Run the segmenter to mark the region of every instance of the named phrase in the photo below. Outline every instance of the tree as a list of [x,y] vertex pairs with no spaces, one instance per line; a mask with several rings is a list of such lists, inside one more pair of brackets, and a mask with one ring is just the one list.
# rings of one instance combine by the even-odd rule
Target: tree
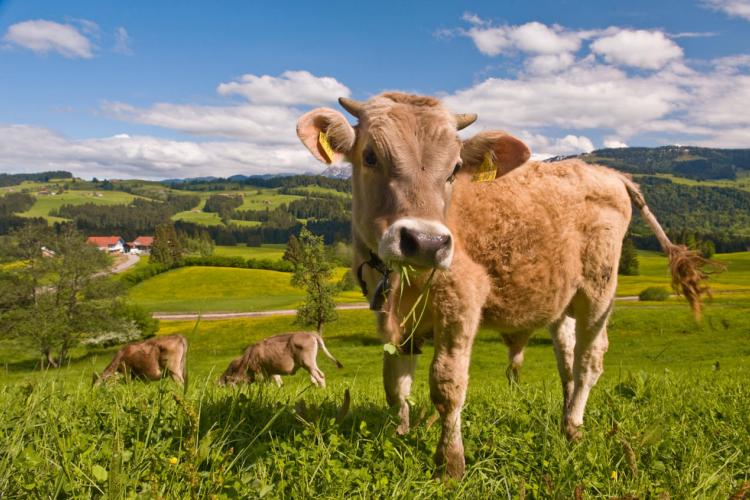
[[639,274],[639,265],[637,253],[635,245],[629,233],[627,234],[623,242],[618,270],[618,274],[629,276],[635,276]]
[[298,239],[299,249],[291,261],[294,265],[294,272],[290,283],[294,286],[307,289],[305,301],[298,309],[296,321],[304,325],[314,325],[318,333],[322,333],[324,323],[337,320],[337,316],[333,299],[336,289],[336,285],[330,282],[333,275],[333,265],[327,260],[322,236],[316,236],[303,227]]
[[150,262],[158,263],[170,267],[179,261],[182,257],[182,245],[180,239],[177,234],[174,225],[170,223],[165,223],[157,226],[150,256]]
[[295,235],[291,235],[288,240],[284,254],[282,259],[291,263],[296,267],[301,263],[303,254],[303,250],[300,244],[299,240]]
[[[122,288],[103,273],[110,263],[109,257],[95,247],[87,244],[85,238],[68,224],[57,233],[45,227],[28,225],[13,234],[12,243],[16,252],[24,257],[24,265],[10,271],[6,271],[1,278],[5,283],[11,282],[16,285],[12,294],[0,294],[0,331],[35,348],[41,354],[41,366],[58,367],[69,358],[71,348],[83,339],[104,330],[111,330],[122,325],[122,314],[118,314],[117,298],[122,292]],[[52,250],[53,254],[41,254],[42,245]]]

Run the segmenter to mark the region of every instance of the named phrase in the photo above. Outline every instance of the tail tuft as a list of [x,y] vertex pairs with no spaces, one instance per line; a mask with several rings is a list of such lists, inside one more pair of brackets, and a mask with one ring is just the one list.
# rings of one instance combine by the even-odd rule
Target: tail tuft
[[682,294],[689,303],[696,319],[701,319],[701,299],[703,295],[711,296],[709,287],[706,282],[710,273],[722,271],[724,267],[714,261],[709,260],[701,256],[695,251],[689,249],[683,245],[671,245],[667,249],[672,280],[672,286],[675,291]]

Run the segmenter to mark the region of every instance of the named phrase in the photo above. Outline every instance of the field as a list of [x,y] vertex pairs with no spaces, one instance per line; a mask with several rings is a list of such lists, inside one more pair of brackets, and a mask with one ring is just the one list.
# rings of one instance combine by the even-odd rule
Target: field
[[71,190],[61,194],[51,195],[36,195],[36,201],[30,210],[17,215],[28,217],[42,217],[51,222],[66,220],[58,217],[52,217],[48,215],[50,211],[59,209],[62,205],[67,204],[77,205],[89,203],[104,205],[129,204],[136,196],[126,193],[118,191],[76,191]]
[[286,245],[282,244],[264,244],[259,247],[250,247],[241,245],[233,246],[215,246],[214,251],[214,255],[225,256],[235,256],[245,258],[279,260],[283,257]]
[[[506,350],[495,331],[480,329],[472,357],[470,388],[463,420],[468,473],[462,482],[434,481],[432,458],[440,427],[426,423],[432,411],[427,380],[432,348],[428,341],[420,360],[412,394],[413,430],[405,437],[396,435],[394,417],[386,407],[381,385],[381,346],[370,311],[339,311],[339,320],[325,327],[326,344],[345,367],[339,371],[321,355],[318,361],[328,380],[328,389],[314,389],[304,372],[285,378],[284,388],[263,384],[233,389],[216,387],[215,380],[244,346],[272,334],[299,329],[290,316],[193,322],[162,320],[159,335],[179,333],[188,336],[190,383],[186,395],[170,382],[113,384],[91,389],[91,372],[104,369],[115,349],[75,350],[73,360],[61,370],[37,372],[35,356],[12,345],[0,343],[0,408],[0,495],[4,497],[308,498],[375,497],[416,498],[572,498],[580,493],[583,498],[728,498],[750,480],[750,417],[747,411],[750,341],[750,253],[717,255],[729,268],[714,279],[715,299],[706,305],[703,322],[695,323],[683,299],[655,302],[618,301],[609,328],[610,347],[605,360],[605,371],[589,402],[583,440],[572,445],[558,432],[561,394],[551,343],[546,332],[538,331],[528,346],[520,386],[509,386],[505,378]],[[190,267],[159,275],[131,288],[131,298],[154,311],[253,310],[294,307],[303,293],[289,286],[289,274],[249,269]],[[656,253],[639,253],[642,277],[621,277],[620,295],[636,294],[650,284],[669,284],[665,259]],[[216,254],[278,259],[284,246],[216,247]],[[350,412],[337,420],[346,388],[352,397]]]
[[[299,305],[304,297],[304,291],[290,285],[291,274],[265,270],[209,267],[184,267],[161,274],[138,284],[130,290],[129,297],[136,303],[146,307],[149,311],[172,312],[200,312],[217,311],[226,312],[255,311],[293,308]],[[357,302],[362,300],[360,291],[342,293],[336,297],[338,302]],[[339,268],[334,279],[339,280],[345,269]]]
[[[436,497],[489,498],[526,496],[572,498],[577,488],[587,497],[727,498],[750,479],[750,421],[746,406],[750,331],[747,324],[750,297],[715,300],[700,327],[693,322],[684,304],[618,304],[611,326],[606,370],[589,403],[583,441],[569,445],[558,431],[560,392],[550,342],[544,333],[536,336],[529,347],[520,387],[509,386],[504,377],[505,351],[495,332],[482,330],[474,348],[469,395],[464,415],[467,475],[463,482],[445,484],[432,480],[432,455],[440,430],[418,423],[431,413],[426,381],[431,350],[428,344],[419,366],[413,390],[415,429],[405,437],[397,436],[379,384],[382,347],[375,336],[373,319],[368,311],[345,312],[326,331],[327,346],[346,367],[338,371],[321,356],[319,365],[329,379],[327,390],[312,389],[303,372],[287,378],[285,388],[259,385],[238,389],[218,389],[213,381],[244,345],[268,335],[296,328],[288,317],[202,322],[163,322],[161,334],[182,333],[190,338],[190,388],[184,397],[171,382],[90,387],[90,372],[102,369],[112,352],[85,353],[63,370],[45,373],[30,372],[30,363],[10,363],[0,389],[0,459],[0,489],[8,496],[208,497],[331,498],[352,497],[432,498]],[[346,387],[352,394],[351,412],[338,424],[335,419]]]

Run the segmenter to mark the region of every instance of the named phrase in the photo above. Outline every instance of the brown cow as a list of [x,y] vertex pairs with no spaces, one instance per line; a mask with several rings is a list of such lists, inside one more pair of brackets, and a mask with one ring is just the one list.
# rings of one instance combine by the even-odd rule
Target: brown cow
[[[421,337],[434,335],[435,350],[430,372],[430,392],[443,424],[436,455],[439,474],[461,477],[465,468],[461,428],[461,411],[465,398],[471,349],[480,321],[502,333],[509,346],[512,367],[518,368],[527,340],[534,329],[548,325],[551,332],[563,387],[563,430],[570,439],[578,438],[588,394],[603,371],[603,357],[608,345],[606,327],[613,304],[622,241],[631,217],[631,202],[636,205],[668,255],[674,280],[698,314],[703,275],[699,268],[705,262],[685,248],[673,245],[649,210],[636,185],[617,171],[572,160],[553,163],[527,162],[530,152],[522,142],[500,131],[484,131],[462,142],[456,132],[472,123],[477,115],[453,115],[434,98],[395,93],[381,94],[364,103],[340,98],[341,105],[360,120],[354,128],[338,111],[321,107],[301,116],[296,129],[301,140],[315,157],[329,164],[344,159],[352,164],[354,265],[377,317],[383,341],[400,346],[400,356],[384,354],[384,382],[388,404],[398,407],[401,433],[409,427],[408,398]],[[400,326],[414,304],[429,272],[402,288],[394,268],[407,264],[422,269],[435,268],[427,311],[417,326],[411,320]],[[484,167],[496,168],[501,176],[492,182],[472,182],[473,176]]]
[[281,375],[294,374],[301,367],[309,372],[312,383],[317,386],[325,387],[325,374],[318,368],[316,360],[319,347],[328,358],[334,362],[339,369],[343,367],[339,361],[331,355],[320,335],[314,332],[295,332],[270,337],[247,347],[242,356],[233,360],[219,380],[219,385],[234,384],[240,382],[253,383],[260,374],[266,379],[271,378],[278,386],[282,385]]
[[186,365],[188,349],[188,343],[185,337],[181,335],[171,335],[152,338],[141,342],[129,344],[118,350],[113,359],[100,376],[95,373],[93,377],[93,383],[97,385],[111,377],[116,373],[145,380],[159,380],[166,373],[176,382],[186,387],[188,378]]

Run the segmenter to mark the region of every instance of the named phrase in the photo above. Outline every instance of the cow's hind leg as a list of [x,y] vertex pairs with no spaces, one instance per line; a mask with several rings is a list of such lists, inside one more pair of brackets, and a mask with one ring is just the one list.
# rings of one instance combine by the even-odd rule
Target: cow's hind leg
[[410,412],[408,398],[410,394],[413,377],[416,367],[417,355],[401,354],[393,355],[388,353],[384,353],[383,366],[383,379],[387,402],[390,407],[395,407],[398,413],[399,423],[397,429],[397,433],[403,435],[409,431],[410,423]]
[[524,350],[532,333],[531,330],[511,333],[502,333],[501,335],[504,342],[508,348],[508,357],[509,363],[505,373],[509,383],[517,383],[520,379],[520,372],[524,359]]
[[588,304],[580,309],[585,310],[581,314],[576,310],[576,338],[574,350],[573,373],[573,392],[565,416],[565,432],[568,438],[572,440],[580,438],[580,428],[583,423],[583,418],[586,404],[591,390],[598,380],[603,371],[604,355],[608,348],[608,338],[606,328],[611,311],[612,302],[611,299],[606,307],[602,307],[598,304]]
[[561,319],[551,324],[549,328],[557,361],[557,365],[561,381],[563,394],[563,400],[562,421],[564,430],[565,419],[569,408],[574,388],[573,375],[574,351],[576,343],[575,320],[569,316],[565,316]]
[[185,381],[183,377],[183,362],[182,357],[173,356],[167,359],[166,366],[165,367],[171,378],[175,382],[184,385]]

